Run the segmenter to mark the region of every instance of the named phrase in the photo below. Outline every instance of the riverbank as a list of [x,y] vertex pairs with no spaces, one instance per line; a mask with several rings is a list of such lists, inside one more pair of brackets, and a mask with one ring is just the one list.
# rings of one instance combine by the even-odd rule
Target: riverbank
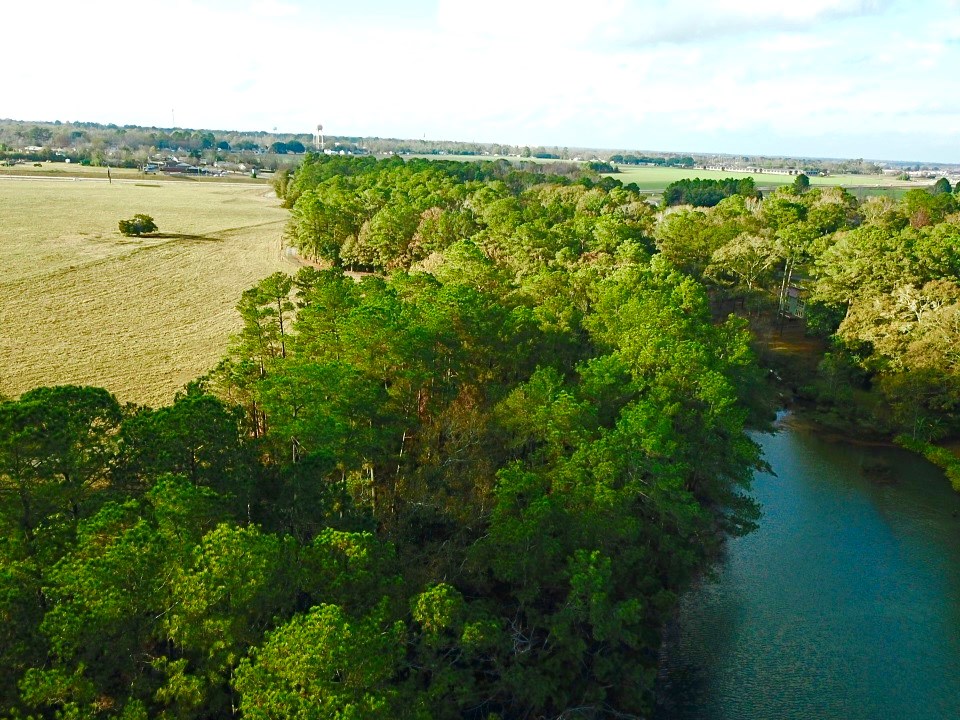
[[[681,597],[677,621],[666,632],[654,720],[733,720],[737,718],[868,720],[885,717],[937,720],[953,716],[960,703],[960,589],[960,497],[943,482],[941,472],[922,459],[899,448],[830,442],[789,414],[781,418],[777,435],[755,434],[775,474],[757,472],[752,494],[764,509],[759,530],[746,536],[729,540],[716,566]],[[889,482],[878,482],[863,469],[877,459],[889,467]]]
[[755,339],[755,348],[761,362],[769,368],[781,405],[791,410],[785,421],[790,427],[812,431],[826,441],[866,447],[902,447],[923,457],[943,469],[955,490],[960,491],[960,437],[950,436],[932,442],[910,436],[884,426],[877,418],[882,406],[879,397],[867,390],[845,387],[834,394],[846,397],[847,403],[826,402],[817,385],[823,383],[821,364],[827,355],[828,345],[825,340],[807,336],[805,322],[801,319],[776,323],[762,317],[750,320]]
[[804,413],[804,405],[792,405],[789,411],[778,423],[780,427],[788,428],[799,431],[816,433],[821,440],[833,444],[846,444],[861,447],[879,447],[890,448],[899,446],[892,438],[888,439],[867,437],[856,434],[854,430],[846,431],[825,425]]

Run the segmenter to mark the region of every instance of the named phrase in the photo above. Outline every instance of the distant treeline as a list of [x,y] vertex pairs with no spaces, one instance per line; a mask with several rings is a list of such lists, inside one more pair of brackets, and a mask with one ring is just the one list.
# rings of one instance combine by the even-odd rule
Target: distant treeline
[[610,157],[610,161],[615,163],[633,165],[652,165],[668,167],[683,167],[687,168],[694,167],[695,163],[693,157],[689,156],[678,157],[635,155],[633,154],[615,154]]
[[[56,151],[65,152],[72,158],[80,156],[96,164],[122,164],[129,159],[132,165],[142,163],[150,153],[188,154],[196,159],[238,161],[242,155],[245,164],[272,169],[293,164],[284,155],[301,154],[315,146],[313,132],[283,133],[257,131],[219,130],[107,124],[90,122],[29,122],[0,118],[0,158],[6,153],[31,153],[35,155]],[[327,134],[324,143],[326,151],[351,155],[371,154],[501,156],[559,160],[596,159],[596,152],[584,149],[438,140],[367,137]]]

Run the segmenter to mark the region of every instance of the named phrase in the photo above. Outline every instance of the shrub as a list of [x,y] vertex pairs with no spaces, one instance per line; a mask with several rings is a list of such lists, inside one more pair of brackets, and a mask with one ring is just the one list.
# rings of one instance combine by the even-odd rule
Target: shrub
[[132,219],[119,221],[119,229],[122,234],[126,236],[138,236],[149,233],[155,232],[158,228],[151,216],[143,214],[136,214]]

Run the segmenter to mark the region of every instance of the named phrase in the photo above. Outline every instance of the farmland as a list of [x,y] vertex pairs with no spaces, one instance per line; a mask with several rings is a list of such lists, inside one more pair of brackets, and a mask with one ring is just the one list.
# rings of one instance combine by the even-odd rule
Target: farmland
[[[108,168],[104,166],[97,166],[58,162],[46,162],[38,163],[25,162],[0,166],[0,177],[8,176],[17,177],[66,179],[70,178],[108,180]],[[136,168],[110,167],[109,176],[113,181],[125,182],[130,181],[155,183],[167,181],[196,183],[217,182],[233,182],[251,184],[262,184],[263,180],[250,177],[248,173],[233,172],[221,177],[180,175],[166,175],[162,173],[146,174]]]
[[[234,308],[241,291],[276,269],[289,268],[280,256],[281,235],[287,215],[264,183],[148,179],[134,171],[114,170],[114,184],[103,183],[105,168],[62,167],[62,173],[80,173],[78,178],[0,177],[0,351],[0,395],[16,395],[39,384],[70,383],[102,385],[129,402],[165,403],[187,382],[208,370],[221,356],[239,320]],[[614,177],[652,194],[662,191],[669,182],[686,177],[745,177],[741,172],[625,167]],[[900,183],[880,176],[811,177],[812,184],[889,188],[892,193],[921,183]],[[116,222],[140,211],[153,216],[161,229],[159,236],[135,239],[121,237]],[[754,175],[760,188],[792,182],[791,176],[772,174]],[[19,171],[31,175],[41,171],[31,166]]]
[[[793,184],[794,176],[778,173],[750,173],[718,170],[620,166],[620,172],[611,175],[626,184],[635,183],[642,191],[654,193],[662,191],[670,182],[690,178],[713,179],[753,177],[758,188],[764,189]],[[879,175],[856,175],[811,176],[810,181],[812,186],[840,186],[850,188],[883,188],[906,189],[913,187],[924,187],[924,183],[897,180],[893,178]]]
[[[0,189],[0,394],[15,395],[41,384],[91,384],[106,387],[124,401],[155,404],[168,402],[180,387],[210,369],[224,353],[230,334],[240,326],[234,307],[243,289],[284,265],[279,248],[287,215],[266,185],[174,182],[115,183],[3,178]],[[126,238],[118,234],[117,221],[141,212],[153,216],[161,231],[156,237]]]
[[[678,180],[695,178],[708,179],[740,178],[753,177],[758,188],[765,191],[792,184],[795,177],[783,172],[741,172],[730,170],[644,166],[635,166],[620,164],[618,172],[604,174],[619,180],[624,184],[636,183],[642,193],[653,196],[659,195],[669,184]],[[877,194],[883,194],[898,198],[908,189],[932,185],[932,180],[903,181],[890,176],[857,174],[835,174],[827,176],[810,175],[811,186],[839,186],[847,188],[859,197]],[[519,158],[514,156],[438,155],[415,155],[408,156],[429,159],[472,161],[506,160],[512,162],[531,162],[540,164],[569,163],[574,161],[537,158]]]

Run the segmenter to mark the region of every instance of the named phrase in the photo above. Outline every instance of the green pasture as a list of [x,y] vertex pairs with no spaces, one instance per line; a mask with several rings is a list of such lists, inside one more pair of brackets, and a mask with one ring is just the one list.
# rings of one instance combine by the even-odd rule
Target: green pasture
[[[792,184],[796,176],[775,172],[751,173],[714,170],[619,165],[620,172],[607,175],[620,180],[625,184],[636,183],[640,190],[653,195],[659,194],[671,183],[678,180],[695,178],[708,179],[740,178],[753,177],[758,188],[769,189]],[[870,195],[884,194],[898,199],[907,189],[928,187],[933,181],[904,181],[881,175],[864,175],[840,174],[823,177],[810,175],[811,186],[839,186],[847,188],[860,198]],[[414,154],[403,156],[407,158],[421,158],[433,160],[484,161],[504,159],[516,163],[523,161],[547,164],[561,162],[574,162],[567,160],[491,156]]]
[[[125,183],[0,178],[0,395],[16,396],[30,388],[46,384],[90,384],[104,386],[125,401],[157,404],[169,401],[180,387],[210,369],[224,353],[231,333],[240,327],[235,307],[242,291],[273,271],[292,267],[281,256],[282,234],[288,214],[265,185],[163,182]],[[139,212],[154,216],[160,231],[155,237],[131,238],[120,236],[117,223]]]
[[[789,185],[794,182],[795,176],[775,172],[751,173],[715,170],[670,168],[620,165],[620,172],[610,175],[626,184],[636,183],[641,190],[656,192],[664,190],[667,185],[678,180],[695,178],[706,179],[742,178],[753,177],[758,188],[768,188]],[[831,175],[826,177],[810,176],[811,186],[840,186],[850,188],[860,187],[879,188],[897,188],[926,187],[922,182],[897,180],[891,177],[876,175]]]

